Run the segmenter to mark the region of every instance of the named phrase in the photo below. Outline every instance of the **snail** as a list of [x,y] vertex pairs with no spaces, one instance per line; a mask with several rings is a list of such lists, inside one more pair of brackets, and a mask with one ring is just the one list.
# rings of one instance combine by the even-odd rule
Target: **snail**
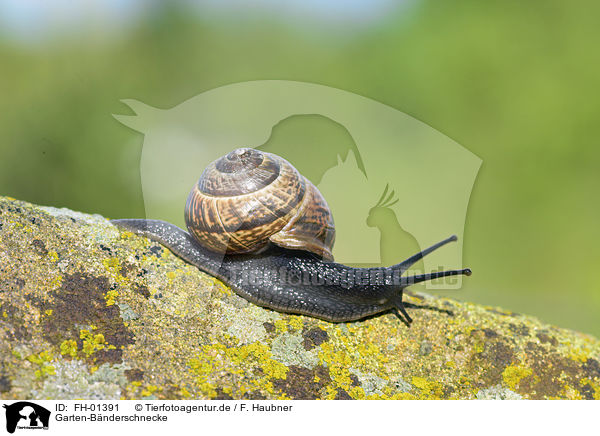
[[409,285],[442,277],[471,274],[470,269],[442,271],[407,277],[401,275],[427,254],[458,238],[452,236],[390,267],[356,268],[333,262],[332,249],[335,237],[333,217],[322,194],[287,161],[277,155],[248,148],[240,148],[212,162],[205,170],[190,192],[185,209],[185,219],[189,233],[165,221],[145,219],[119,219],[111,221],[119,227],[147,237],[167,247],[177,256],[227,284],[239,295],[254,304],[282,312],[306,315],[332,322],[354,321],[391,310],[408,325],[412,321],[402,301],[404,289]]

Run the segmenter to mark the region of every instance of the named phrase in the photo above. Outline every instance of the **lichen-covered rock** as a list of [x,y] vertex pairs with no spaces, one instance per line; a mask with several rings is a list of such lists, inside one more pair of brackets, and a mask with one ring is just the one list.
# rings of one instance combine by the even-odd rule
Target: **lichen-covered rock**
[[0,196],[0,398],[100,399],[133,398],[337,399],[390,398],[402,399],[455,398],[467,399],[564,398],[600,399],[600,342],[593,337],[544,324],[533,318],[487,307],[419,294],[408,294],[415,321],[409,329],[390,313],[360,322],[333,324],[307,317],[282,314],[258,307],[240,298],[220,282],[180,260],[162,246],[114,227],[106,218],[39,206]]

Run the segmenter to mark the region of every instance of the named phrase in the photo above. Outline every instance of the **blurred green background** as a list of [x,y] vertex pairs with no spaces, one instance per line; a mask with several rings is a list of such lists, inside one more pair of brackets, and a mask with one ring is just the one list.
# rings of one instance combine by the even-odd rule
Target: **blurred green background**
[[600,264],[600,131],[600,34],[598,2],[530,1],[383,1],[279,2],[263,0],[251,7],[241,0],[222,2],[85,1],[73,5],[63,0],[49,5],[11,0],[0,5],[0,193],[39,204],[61,206],[112,217],[142,217],[145,213],[138,170],[143,136],[119,123],[111,115],[132,113],[119,100],[130,97],[166,109],[209,89],[236,82],[263,79],[299,80],[331,86],[375,99],[423,121],[481,157],[483,164],[473,191],[465,229],[464,264],[475,270],[460,292],[451,292],[453,297],[535,315],[549,322],[600,336],[600,285],[595,268]]

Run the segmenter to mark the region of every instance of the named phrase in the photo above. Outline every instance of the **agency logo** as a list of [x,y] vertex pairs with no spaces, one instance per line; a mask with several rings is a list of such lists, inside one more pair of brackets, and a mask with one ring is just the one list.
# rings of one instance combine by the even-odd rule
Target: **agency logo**
[[6,429],[8,433],[14,433],[16,429],[25,429],[29,430],[40,429],[48,430],[51,412],[45,408],[34,403],[25,401],[21,401],[8,405],[4,405],[6,417]]
[[[356,266],[390,266],[452,234],[458,235],[458,243],[429,255],[410,270],[416,273],[462,268],[463,235],[468,204],[475,179],[481,165],[481,159],[462,146],[430,126],[394,108],[351,92],[311,83],[277,80],[262,80],[228,85],[204,92],[170,109],[158,109],[135,100],[123,100],[136,115],[114,115],[119,121],[145,135],[140,164],[146,218],[165,220],[184,228],[183,211],[189,191],[209,163],[237,148],[247,147],[277,154],[291,163],[319,189],[329,205],[335,222],[336,238],[333,253],[336,262]],[[461,287],[460,276],[427,283],[427,289],[457,289]]]

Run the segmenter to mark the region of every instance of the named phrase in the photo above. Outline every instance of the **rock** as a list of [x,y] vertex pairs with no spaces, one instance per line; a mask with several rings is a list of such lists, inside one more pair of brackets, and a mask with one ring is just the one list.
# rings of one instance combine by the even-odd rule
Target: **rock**
[[389,398],[406,399],[495,399],[600,398],[600,342],[591,336],[547,325],[531,317],[498,309],[415,293],[406,296],[414,321],[409,329],[390,313],[360,322],[333,324],[306,317],[283,314],[258,307],[237,296],[224,284],[180,260],[158,244],[114,227],[107,219],[62,209],[42,207],[0,196],[0,396],[4,399],[69,399],[209,398],[224,399],[335,399]]

